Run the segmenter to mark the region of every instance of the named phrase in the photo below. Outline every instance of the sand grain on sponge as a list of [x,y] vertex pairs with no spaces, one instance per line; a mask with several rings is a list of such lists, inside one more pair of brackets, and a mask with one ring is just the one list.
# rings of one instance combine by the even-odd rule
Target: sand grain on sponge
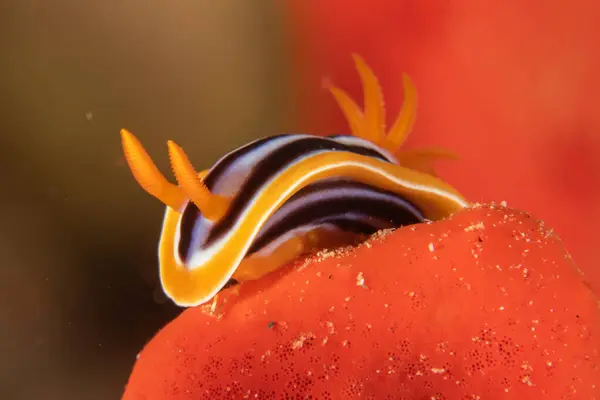
[[445,220],[382,233],[357,248],[322,253],[277,272],[266,278],[224,291],[214,304],[187,310],[155,336],[139,356],[128,383],[123,399],[357,399],[503,399],[526,398],[563,399],[600,399],[600,303],[558,239],[543,223],[528,215],[501,206],[478,205]]

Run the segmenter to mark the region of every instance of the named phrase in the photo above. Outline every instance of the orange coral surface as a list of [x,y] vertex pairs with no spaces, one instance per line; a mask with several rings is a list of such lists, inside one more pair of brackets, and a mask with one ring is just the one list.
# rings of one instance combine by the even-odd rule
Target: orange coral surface
[[139,356],[124,394],[124,400],[227,399],[509,399],[526,398],[563,399],[600,399],[600,302],[575,266],[558,237],[540,221],[524,213],[494,205],[469,208],[448,219],[381,233],[359,247],[319,253],[258,280],[224,290],[213,303],[187,310],[156,335]]

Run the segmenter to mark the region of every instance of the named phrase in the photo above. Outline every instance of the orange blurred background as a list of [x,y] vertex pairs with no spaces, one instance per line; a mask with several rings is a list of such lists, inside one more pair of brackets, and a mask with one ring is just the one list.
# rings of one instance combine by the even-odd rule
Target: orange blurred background
[[360,52],[381,79],[391,116],[401,104],[400,72],[410,73],[419,88],[419,116],[408,146],[440,145],[460,153],[462,160],[439,165],[439,173],[473,200],[506,200],[510,206],[528,210],[555,227],[596,289],[600,288],[600,275],[593,237],[600,224],[600,113],[596,114],[600,93],[600,57],[598,51],[600,4],[588,0],[575,3],[545,2],[543,8],[533,2],[453,2],[421,3],[388,0],[345,2],[333,0],[278,2],[167,2],[133,0],[87,3],[65,0],[46,2],[7,0],[0,5],[1,172],[3,181],[0,234],[2,254],[0,320],[3,354],[0,378],[0,399],[118,398],[138,352],[160,327],[180,312],[160,294],[155,253],[164,206],[141,191],[123,162],[118,132],[124,126],[137,135],[163,171],[168,172],[165,141],[170,138],[182,145],[198,168],[208,168],[222,154],[257,137],[283,132],[338,133],[347,130],[342,117],[321,83],[326,77],[360,97],[359,84],[349,53]]
[[293,65],[297,73],[296,98],[302,112],[303,129],[322,132],[339,132],[345,130],[345,121],[328,93],[318,87],[324,76],[350,91],[357,99],[361,98],[360,85],[348,53],[360,53],[378,75],[385,93],[390,123],[400,108],[402,97],[401,73],[406,72],[415,80],[419,94],[419,108],[416,126],[406,147],[441,146],[459,153],[461,161],[440,165],[439,174],[460,190],[472,201],[507,201],[509,206],[529,211],[552,226],[564,240],[574,259],[596,288],[600,291],[600,269],[594,236],[600,228],[600,54],[597,47],[600,42],[600,1],[583,0],[568,4],[557,0],[543,2],[510,0],[501,3],[488,1],[418,2],[382,0],[348,2],[340,0],[295,0],[290,10],[296,24],[292,30],[294,40]]

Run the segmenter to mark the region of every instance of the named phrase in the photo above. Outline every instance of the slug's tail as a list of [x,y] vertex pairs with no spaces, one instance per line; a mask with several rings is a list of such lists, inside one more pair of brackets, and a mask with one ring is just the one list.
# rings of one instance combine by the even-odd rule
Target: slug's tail
[[384,100],[381,88],[377,77],[360,56],[354,54],[353,58],[363,86],[364,104],[364,112],[356,102],[343,90],[329,83],[329,89],[347,120],[352,134],[356,136],[370,141],[396,155],[402,165],[423,172],[435,175],[433,164],[436,160],[441,158],[454,159],[458,158],[455,154],[445,150],[436,148],[424,149],[404,152],[400,150],[411,132],[416,119],[417,105],[417,89],[408,75],[404,74],[402,76],[404,95],[403,105],[390,130],[387,132]]

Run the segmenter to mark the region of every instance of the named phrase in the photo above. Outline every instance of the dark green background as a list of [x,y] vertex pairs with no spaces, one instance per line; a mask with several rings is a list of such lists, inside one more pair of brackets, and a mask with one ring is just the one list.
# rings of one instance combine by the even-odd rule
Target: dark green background
[[2,258],[0,269],[0,332],[1,340],[0,399],[114,399],[120,396],[137,353],[158,329],[181,311],[163,298],[158,281],[156,250],[164,206],[138,188],[122,158],[119,131],[124,126],[136,134],[170,180],[166,143],[171,138],[183,147],[199,170],[208,167],[224,153],[256,137],[291,130],[287,41],[281,11],[270,2],[133,0],[88,2],[72,0],[34,1],[3,0],[0,4],[0,202],[0,247]]

